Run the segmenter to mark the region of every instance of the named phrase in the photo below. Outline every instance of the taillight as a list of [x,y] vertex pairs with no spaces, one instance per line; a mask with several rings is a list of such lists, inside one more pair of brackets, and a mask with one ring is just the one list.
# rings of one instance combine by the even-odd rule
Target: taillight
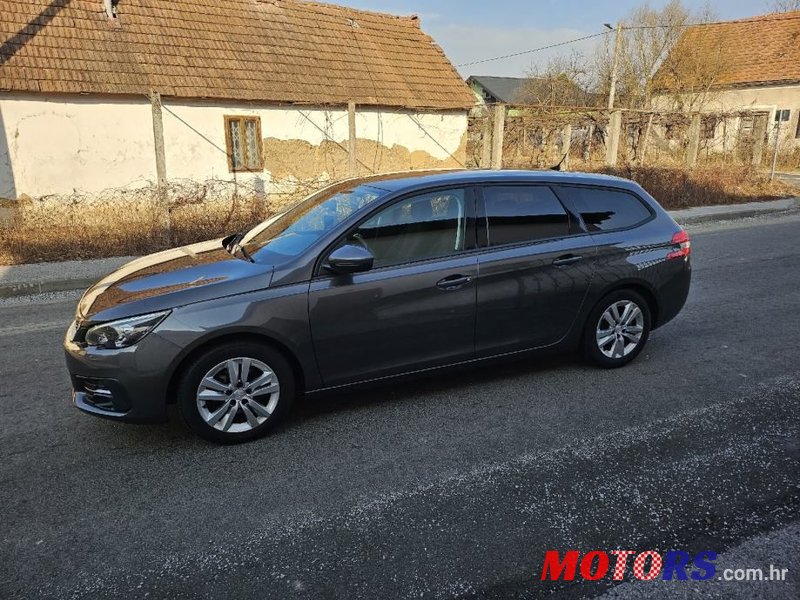
[[688,257],[691,252],[691,243],[689,235],[685,230],[681,230],[672,236],[671,244],[679,248],[674,250],[667,255],[667,260],[672,259]]

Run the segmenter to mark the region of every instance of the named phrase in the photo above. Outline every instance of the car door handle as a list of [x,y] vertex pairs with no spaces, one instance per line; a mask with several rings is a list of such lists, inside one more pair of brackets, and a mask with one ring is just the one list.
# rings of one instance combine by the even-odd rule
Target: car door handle
[[436,285],[441,289],[447,291],[455,290],[468,284],[472,281],[472,277],[460,275],[453,275],[438,281]]
[[553,265],[559,267],[564,266],[568,266],[576,263],[582,260],[582,256],[573,255],[564,255],[557,258],[552,262]]

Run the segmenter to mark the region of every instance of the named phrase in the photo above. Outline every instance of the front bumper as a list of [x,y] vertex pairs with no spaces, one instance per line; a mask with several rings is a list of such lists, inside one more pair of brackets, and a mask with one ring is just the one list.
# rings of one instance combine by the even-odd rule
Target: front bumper
[[117,350],[108,350],[82,346],[67,338],[64,343],[66,363],[71,378],[73,403],[80,410],[91,415],[124,422],[157,422],[166,419],[167,392],[170,367],[178,357],[179,351],[178,347],[160,337],[154,331],[133,347]]

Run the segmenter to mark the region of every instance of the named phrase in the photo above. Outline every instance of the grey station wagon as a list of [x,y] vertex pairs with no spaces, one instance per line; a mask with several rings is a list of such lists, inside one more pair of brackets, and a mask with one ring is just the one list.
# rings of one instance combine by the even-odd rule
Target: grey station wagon
[[636,358],[653,330],[675,317],[686,302],[691,276],[689,237],[646,191],[632,181],[599,175],[514,171],[441,171],[387,175],[347,181],[327,188],[243,234],[182,247],[132,261],[85,292],[64,343],[76,407],[90,414],[122,421],[141,422],[165,419],[167,404],[176,403],[185,423],[200,436],[218,442],[241,442],[263,435],[287,413],[295,396],[506,355],[581,348],[587,358],[602,367],[619,367]]

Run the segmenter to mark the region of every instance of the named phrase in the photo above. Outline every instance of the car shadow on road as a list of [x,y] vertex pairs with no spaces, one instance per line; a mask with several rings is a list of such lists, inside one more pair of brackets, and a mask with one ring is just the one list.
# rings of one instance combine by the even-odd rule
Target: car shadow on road
[[414,401],[424,397],[448,392],[452,393],[464,388],[527,376],[538,372],[584,366],[579,356],[564,355],[527,358],[523,357],[498,359],[479,364],[471,364],[428,371],[305,396],[298,399],[289,418],[283,427],[288,427],[332,413],[372,407],[385,403],[398,403]]
[[[278,438],[288,434],[292,435],[308,424],[331,415],[378,409],[382,405],[398,405],[431,402],[443,394],[457,394],[474,386],[485,386],[497,382],[511,381],[547,371],[589,368],[577,355],[545,356],[507,358],[430,371],[301,397],[297,399],[289,416],[269,434],[268,438]],[[192,451],[216,446],[197,437],[183,426],[175,405],[169,405],[167,422],[151,424],[125,424],[80,417],[75,424],[78,429],[85,429],[84,434],[108,450],[129,455]]]

